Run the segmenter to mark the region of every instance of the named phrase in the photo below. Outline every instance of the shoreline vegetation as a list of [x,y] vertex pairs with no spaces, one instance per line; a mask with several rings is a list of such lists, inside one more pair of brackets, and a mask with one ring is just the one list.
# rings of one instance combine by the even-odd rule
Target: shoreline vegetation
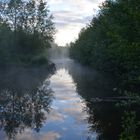
[[77,61],[84,64],[97,69],[102,72],[108,72],[116,77],[117,81],[118,79],[119,87],[124,90],[128,90],[136,92],[139,92],[140,88],[140,13],[140,1],[138,0],[132,1],[134,0],[116,0],[114,1],[110,0],[106,0],[100,7],[98,13],[86,27],[82,29],[77,40],[69,44],[70,48],[70,56]]
[[47,3],[42,0],[40,0],[37,2],[34,0],[25,1],[19,0],[11,0],[7,1],[0,1],[0,64],[3,65],[17,65],[15,64],[24,65],[38,65],[49,64],[46,54],[47,50],[51,45],[50,43],[53,41],[53,36],[55,32],[54,24],[52,20],[53,20],[53,16],[50,13]]
[[140,139],[139,135],[140,125],[139,119],[140,113],[139,114],[140,98],[140,0],[106,0],[100,7],[98,13],[86,27],[82,29],[77,40],[69,44],[70,48],[70,56],[75,60],[83,64],[87,65],[96,69],[102,72],[109,73],[114,76],[117,82],[116,87],[114,88],[119,98],[121,95],[121,100],[116,101],[116,99],[108,98],[106,99],[102,98],[94,99],[95,102],[102,102],[100,101],[107,102],[114,101],[116,102],[116,106],[123,110],[123,114],[121,120],[121,133],[118,140],[136,140]]

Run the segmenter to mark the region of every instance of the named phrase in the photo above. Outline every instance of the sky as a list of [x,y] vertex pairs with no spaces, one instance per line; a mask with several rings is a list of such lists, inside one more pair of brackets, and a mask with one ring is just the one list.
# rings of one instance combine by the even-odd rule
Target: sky
[[64,46],[68,43],[77,39],[79,33],[81,29],[82,28],[86,26],[90,21],[92,19],[93,15],[95,15],[98,9],[99,4],[100,4],[105,0],[47,0],[48,2],[49,8],[54,17],[54,21],[56,29],[55,42],[56,43],[60,46]]

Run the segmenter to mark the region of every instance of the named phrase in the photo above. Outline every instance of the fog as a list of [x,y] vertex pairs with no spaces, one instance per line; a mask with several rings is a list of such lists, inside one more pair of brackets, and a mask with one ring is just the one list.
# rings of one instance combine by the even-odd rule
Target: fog
[[62,47],[55,45],[57,44],[52,44],[52,46],[48,51],[48,55],[49,59],[52,59],[50,60],[55,59],[60,59],[69,58],[69,47]]

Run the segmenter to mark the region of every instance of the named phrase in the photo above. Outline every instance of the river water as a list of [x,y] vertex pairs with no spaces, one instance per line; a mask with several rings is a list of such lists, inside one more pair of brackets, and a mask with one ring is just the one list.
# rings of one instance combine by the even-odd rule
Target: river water
[[108,76],[104,76],[90,68],[81,65],[75,62],[68,57],[68,53],[66,49],[64,49],[65,51],[55,49],[55,53],[53,49],[48,53],[52,54],[50,56],[51,61],[55,64],[55,68],[49,69],[49,72],[47,68],[26,68],[18,67],[6,68],[0,71],[0,78],[3,79],[0,83],[0,125],[0,140],[7,140],[11,139],[16,140],[114,140],[118,138],[120,123],[120,115],[114,104],[110,103],[102,103],[94,102],[91,100],[100,97],[111,96],[114,94],[112,80],[109,79]]

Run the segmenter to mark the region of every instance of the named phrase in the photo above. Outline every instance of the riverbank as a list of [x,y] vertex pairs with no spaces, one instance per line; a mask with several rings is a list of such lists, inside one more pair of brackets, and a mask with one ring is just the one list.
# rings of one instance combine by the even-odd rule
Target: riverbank
[[84,28],[80,31],[78,39],[71,43],[70,44],[70,54],[72,58],[78,61],[83,64],[87,65],[102,72],[107,72],[113,74],[116,78],[118,82],[117,89],[122,90],[122,94],[126,90],[129,92],[135,93],[140,95],[140,56],[140,40],[139,42],[140,34],[139,32],[140,22],[138,13],[140,12],[140,8],[137,7],[140,5],[140,1],[136,1],[130,0],[129,1],[119,0],[115,1],[107,0],[100,6],[100,8],[97,15],[93,17],[90,23]]

